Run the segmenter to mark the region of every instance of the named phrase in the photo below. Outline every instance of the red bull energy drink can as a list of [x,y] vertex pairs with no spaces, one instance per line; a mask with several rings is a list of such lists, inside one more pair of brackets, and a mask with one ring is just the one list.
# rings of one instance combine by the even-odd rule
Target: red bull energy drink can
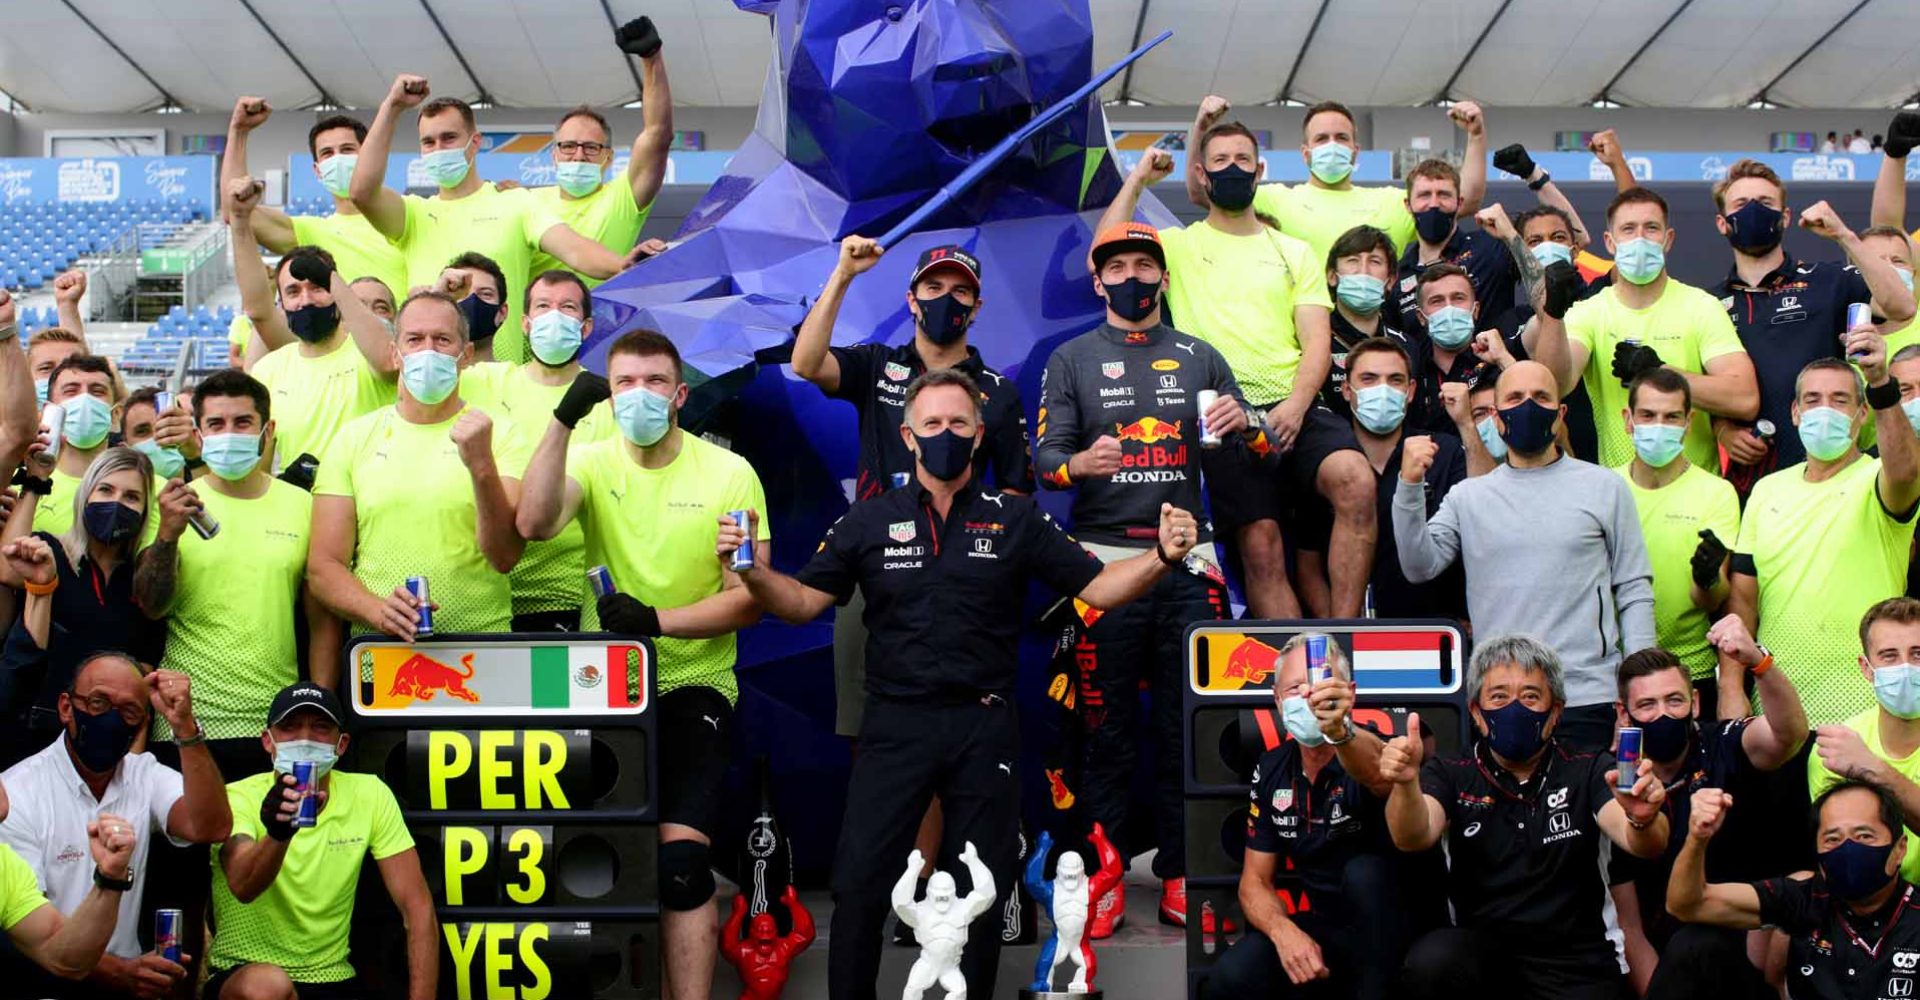
[[184,920],[183,913],[180,909],[159,908],[154,911],[154,950],[160,957],[177,964],[181,962],[180,937]]
[[1206,414],[1214,405],[1218,398],[1218,391],[1210,389],[1204,389],[1196,391],[1196,403],[1199,413],[1198,419],[1201,431],[1200,443],[1203,448],[1217,447],[1221,442],[1220,436],[1207,426]]
[[[1870,305],[1866,303],[1849,303],[1846,312],[1846,332],[1842,333],[1840,338],[1844,347],[1851,333],[1862,328],[1872,328],[1873,322]],[[1859,351],[1848,351],[1848,358],[1857,360],[1866,355]]]
[[294,789],[298,800],[298,808],[291,825],[296,829],[313,827],[317,821],[318,800],[315,773],[315,764],[310,761],[295,761],[292,765],[292,774],[295,779]]
[[1638,778],[1638,764],[1642,757],[1642,746],[1643,732],[1641,728],[1629,726],[1618,729],[1618,747],[1617,758],[1618,766],[1616,787],[1623,793],[1631,792]]
[[889,475],[889,480],[891,488],[898,489],[905,488],[912,480],[912,475],[907,472],[896,472]]
[[1328,662],[1328,637],[1324,635],[1309,635],[1306,641],[1308,675],[1311,683],[1317,683],[1322,680],[1333,679],[1334,673]]
[[755,565],[754,543],[751,526],[750,511],[744,509],[729,511],[728,516],[747,534],[734,553],[729,568],[735,572],[744,572],[753,569]]
[[596,599],[607,596],[615,591],[615,587],[609,571],[605,565],[593,567],[587,571],[587,577],[591,591]]
[[420,637],[431,636],[434,632],[432,612],[428,579],[423,576],[412,576],[405,580],[405,588],[418,602],[417,610],[419,619],[416,635]]
[[56,461],[63,443],[64,420],[65,412],[63,406],[57,402],[47,402],[43,408],[41,418],[41,429],[46,438],[46,459],[50,462]]

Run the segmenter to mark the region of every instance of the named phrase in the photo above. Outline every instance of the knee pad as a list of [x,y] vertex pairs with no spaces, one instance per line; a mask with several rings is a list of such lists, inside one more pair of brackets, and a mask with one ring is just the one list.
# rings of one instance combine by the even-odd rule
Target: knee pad
[[717,887],[710,866],[710,846],[693,840],[682,840],[660,844],[658,857],[659,891],[661,905],[670,910],[687,911],[699,908],[714,896]]

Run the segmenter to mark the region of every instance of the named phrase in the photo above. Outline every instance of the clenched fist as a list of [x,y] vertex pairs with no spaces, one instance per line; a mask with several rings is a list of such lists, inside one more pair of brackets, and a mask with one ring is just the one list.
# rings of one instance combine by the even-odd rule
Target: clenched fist
[[1192,514],[1169,503],[1161,504],[1158,538],[1159,544],[1166,556],[1176,561],[1184,558],[1198,542],[1197,523]]
[[1827,201],[1822,200],[1808,207],[1801,212],[1798,224],[1801,228],[1830,240],[1841,241],[1853,236],[1852,232]]
[[1401,479],[1410,484],[1423,482],[1425,474],[1430,470],[1439,449],[1437,442],[1431,436],[1425,435],[1407,436],[1402,443]]
[[849,235],[841,241],[837,268],[850,277],[864,273],[876,266],[884,252],[884,248],[880,247],[876,241],[870,238],[856,235]]
[[1479,105],[1472,101],[1460,101],[1447,110],[1449,118],[1470,136],[1478,136],[1484,132],[1484,115]]
[[425,101],[430,91],[427,77],[404,73],[397,76],[385,100],[396,108],[403,109],[414,107]]
[[255,180],[247,175],[230,180],[225,193],[227,210],[230,215],[237,217],[249,215],[259,204],[265,186],[263,181]]
[[1231,103],[1223,97],[1210,94],[1203,98],[1199,106],[1198,124],[1201,131],[1205,131],[1219,122],[1231,109]]
[[1733,807],[1733,796],[1724,790],[1715,788],[1702,788],[1693,793],[1689,822],[1689,836],[1701,840],[1711,839],[1720,829],[1728,811]]
[[263,98],[251,96],[241,96],[236,102],[230,121],[230,127],[237,132],[249,132],[263,124],[269,119],[273,110],[268,102]]
[[1111,435],[1101,435],[1085,450],[1073,456],[1069,463],[1071,476],[1076,479],[1110,477],[1122,468],[1122,448],[1117,438]]
[[57,303],[70,305],[77,304],[85,294],[88,286],[87,274],[84,270],[74,269],[62,273],[55,278],[53,284],[53,292]]
[[461,459],[470,469],[492,462],[491,436],[492,424],[490,417],[477,407],[468,406],[463,411],[449,432],[449,436],[458,448]]
[[1146,184],[1156,183],[1170,175],[1173,169],[1173,158],[1169,151],[1156,147],[1146,151],[1131,172]]

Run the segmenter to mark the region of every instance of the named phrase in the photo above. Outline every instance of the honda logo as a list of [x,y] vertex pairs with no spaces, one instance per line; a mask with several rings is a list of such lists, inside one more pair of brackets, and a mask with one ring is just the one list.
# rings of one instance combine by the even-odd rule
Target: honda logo
[[1913,978],[1906,976],[1894,976],[1889,979],[1887,985],[1887,992],[1890,997],[1903,998],[1913,996],[1914,984]]

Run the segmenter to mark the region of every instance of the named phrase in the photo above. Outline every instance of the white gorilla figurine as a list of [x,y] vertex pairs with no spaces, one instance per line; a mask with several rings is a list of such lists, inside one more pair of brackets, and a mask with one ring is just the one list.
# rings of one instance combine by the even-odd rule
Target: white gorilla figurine
[[959,858],[968,868],[974,888],[964,899],[957,898],[957,887],[951,875],[938,870],[928,879],[926,896],[916,903],[913,888],[925,860],[917,849],[910,854],[905,871],[892,890],[891,903],[900,920],[914,931],[921,953],[909,971],[902,1000],[921,1000],[927,989],[936,983],[945,990],[947,1000],[966,1000],[967,985],[958,965],[968,937],[969,923],[993,907],[996,892],[991,872],[980,859],[971,841],[965,843]]

